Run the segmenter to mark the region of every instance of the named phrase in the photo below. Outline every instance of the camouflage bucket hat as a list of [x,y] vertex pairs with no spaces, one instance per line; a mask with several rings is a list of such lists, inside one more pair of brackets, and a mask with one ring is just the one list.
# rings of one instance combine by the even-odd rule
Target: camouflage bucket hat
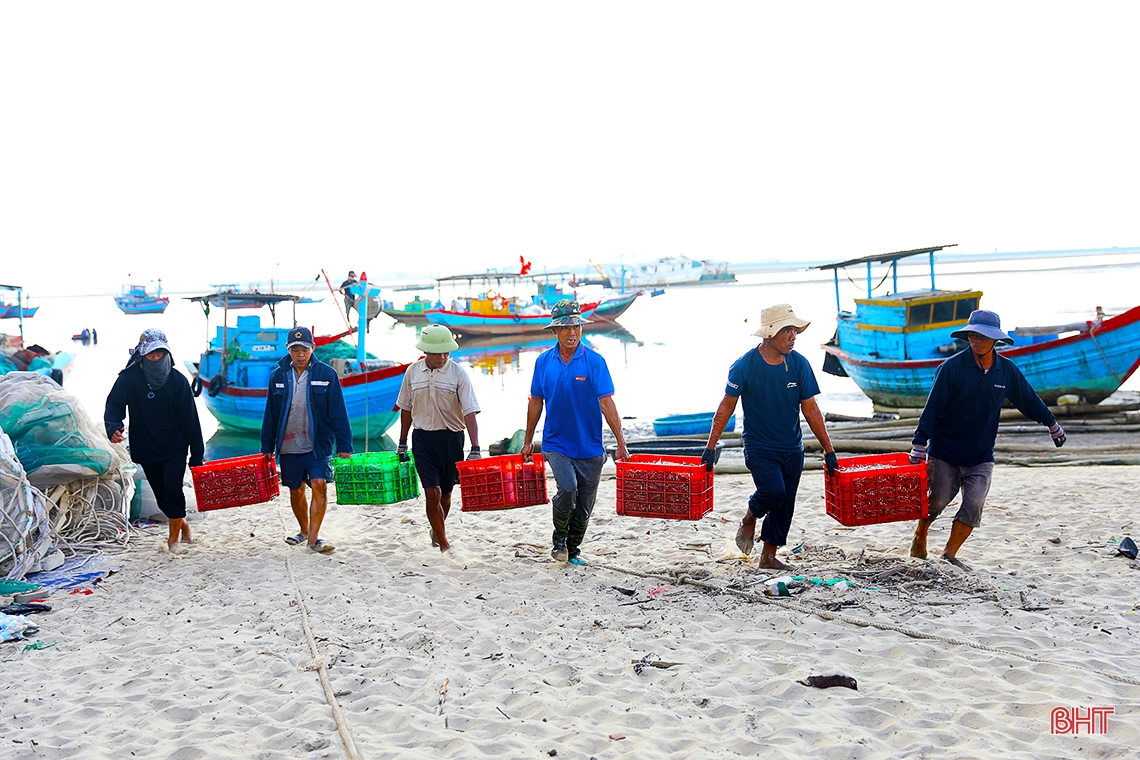
[[551,323],[543,329],[548,329],[559,327],[591,324],[590,320],[583,319],[580,307],[578,303],[569,299],[564,299],[557,302],[551,312]]

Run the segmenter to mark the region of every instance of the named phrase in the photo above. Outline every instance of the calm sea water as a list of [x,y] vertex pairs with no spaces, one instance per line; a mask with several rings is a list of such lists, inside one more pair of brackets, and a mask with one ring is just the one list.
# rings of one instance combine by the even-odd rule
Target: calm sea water
[[[831,338],[835,323],[835,290],[830,273],[787,272],[740,275],[740,283],[674,288],[659,297],[641,297],[621,319],[622,330],[585,335],[589,343],[605,357],[615,381],[617,409],[635,425],[665,414],[713,411],[722,397],[728,365],[759,342],[752,335],[762,307],[785,301],[812,324],[795,346],[814,367],[822,391],[819,402],[824,411],[864,415],[871,413],[871,402],[848,380],[823,373],[821,344]],[[196,360],[218,322],[220,310],[214,310],[208,323],[199,306],[172,294],[172,303],[164,315],[122,315],[110,295],[57,298],[40,297],[29,287],[40,312],[24,324],[27,342],[75,352],[77,360],[65,384],[95,420],[101,419],[105,397],[143,328],[155,326],[167,332],[180,370],[185,360]],[[984,272],[972,265],[939,266],[936,285],[945,289],[983,289],[982,306],[999,312],[1006,327],[1061,323],[1091,318],[1097,305],[1114,314],[1139,303],[1140,258],[1103,257],[988,263]],[[482,409],[479,420],[483,447],[524,427],[530,381],[537,355],[552,344],[552,339],[465,340],[453,357],[471,372]],[[416,327],[397,324],[383,315],[373,322],[366,348],[377,356],[405,362],[418,358]],[[257,439],[220,430],[200,398],[199,407],[210,459],[257,451]],[[345,329],[340,301],[327,296],[323,302],[297,306],[297,321],[327,335]],[[853,282],[839,283],[845,310],[866,290],[865,273],[852,271]],[[924,268],[907,268],[899,281],[899,291],[929,287],[929,274]],[[83,345],[70,339],[86,326],[98,329],[99,345]],[[416,293],[385,291],[384,297],[401,304]],[[390,436],[368,443],[372,450],[395,448]],[[284,306],[278,313],[278,324],[292,324],[292,309]],[[268,325],[271,313],[264,308],[254,312]],[[1132,377],[1125,389],[1140,390],[1140,378]],[[11,333],[17,324],[7,319],[0,328]]]

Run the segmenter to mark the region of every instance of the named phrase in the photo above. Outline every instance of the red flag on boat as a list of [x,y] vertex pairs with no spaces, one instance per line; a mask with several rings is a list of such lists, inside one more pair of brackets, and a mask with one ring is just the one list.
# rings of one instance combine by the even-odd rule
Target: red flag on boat
[[520,271],[520,275],[525,275],[529,273],[531,269],[531,262],[526,261],[524,257],[521,255],[519,256],[521,268]]

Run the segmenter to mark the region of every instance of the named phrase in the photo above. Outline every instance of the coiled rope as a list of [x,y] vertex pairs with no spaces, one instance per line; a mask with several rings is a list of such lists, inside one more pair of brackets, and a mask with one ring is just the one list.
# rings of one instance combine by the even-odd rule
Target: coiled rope
[[897,632],[913,638],[941,641],[1045,664],[1058,665],[1096,674],[1109,679],[1132,685],[1140,686],[1140,680],[1114,674],[1077,664],[1054,662],[1037,656],[1006,649],[987,646],[976,642],[917,631],[900,626],[847,616],[777,598],[771,598],[748,591],[719,586],[690,578],[682,574],[674,577],[648,573],[591,562],[591,566],[623,574],[666,581],[679,585],[686,584],[721,593],[730,593],[748,600],[776,606],[829,620],[836,620],[860,627],[869,627]]

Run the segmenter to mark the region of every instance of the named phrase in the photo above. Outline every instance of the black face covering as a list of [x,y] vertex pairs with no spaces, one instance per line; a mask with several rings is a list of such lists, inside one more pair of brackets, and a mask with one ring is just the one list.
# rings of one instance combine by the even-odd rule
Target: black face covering
[[162,358],[156,361],[152,361],[143,356],[141,362],[144,374],[149,387],[153,390],[161,388],[166,382],[173,367],[173,360],[169,352],[165,352]]

